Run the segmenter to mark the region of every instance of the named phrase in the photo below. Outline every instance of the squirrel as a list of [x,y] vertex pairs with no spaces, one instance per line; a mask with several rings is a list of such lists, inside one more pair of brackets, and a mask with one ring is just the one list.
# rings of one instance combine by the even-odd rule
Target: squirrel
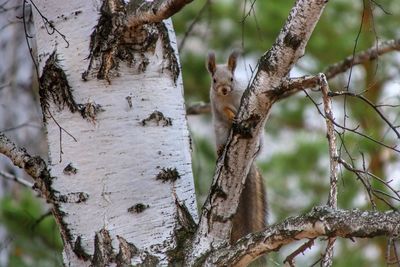
[[[217,157],[221,156],[231,128],[234,119],[239,108],[242,96],[246,86],[241,84],[234,76],[239,52],[235,51],[230,54],[227,64],[216,64],[215,55],[212,51],[208,55],[206,67],[211,76],[210,99],[211,108],[216,141]],[[237,212],[234,216],[230,242],[233,243],[247,234],[263,230],[266,226],[267,214],[267,209],[266,194],[262,175],[253,162],[249,171],[244,188],[240,197]]]

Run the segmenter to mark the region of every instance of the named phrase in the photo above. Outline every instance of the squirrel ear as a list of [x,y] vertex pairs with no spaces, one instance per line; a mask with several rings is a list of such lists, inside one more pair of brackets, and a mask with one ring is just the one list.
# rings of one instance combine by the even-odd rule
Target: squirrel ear
[[235,70],[236,69],[237,61],[237,60],[239,53],[238,51],[233,51],[230,55],[228,59],[228,68],[233,74]]
[[208,53],[207,62],[207,68],[211,75],[215,75],[214,74],[216,70],[215,52],[214,54],[214,52],[210,52]]

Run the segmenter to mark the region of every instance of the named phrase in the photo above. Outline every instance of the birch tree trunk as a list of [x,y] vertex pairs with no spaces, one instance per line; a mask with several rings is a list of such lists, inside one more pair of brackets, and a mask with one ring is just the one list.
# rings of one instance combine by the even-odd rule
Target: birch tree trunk
[[[47,199],[54,204],[53,212],[60,227],[64,246],[63,258],[66,266],[103,266],[113,263],[119,266],[134,264],[164,265],[179,258],[174,253],[177,246],[177,234],[185,220],[197,219],[197,215],[191,164],[189,135],[186,122],[181,76],[178,64],[174,32],[170,20],[140,30],[154,38],[130,43],[126,36],[123,43],[120,39],[124,29],[118,23],[125,20],[122,1],[46,1],[35,1],[39,12],[34,13],[38,51],[41,89],[41,103],[46,123],[51,174],[52,179],[45,185]],[[101,44],[100,37],[110,42]],[[41,15],[49,20],[42,19]]]

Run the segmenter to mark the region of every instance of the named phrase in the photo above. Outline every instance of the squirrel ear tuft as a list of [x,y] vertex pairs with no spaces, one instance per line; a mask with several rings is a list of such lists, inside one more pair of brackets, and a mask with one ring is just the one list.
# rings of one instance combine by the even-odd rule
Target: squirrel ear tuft
[[208,53],[207,62],[207,68],[211,75],[215,75],[214,74],[216,70],[215,52],[214,54],[214,52],[210,52]]
[[233,51],[230,55],[228,59],[228,68],[233,74],[236,68],[237,63],[237,59],[239,55],[239,51],[235,50],[236,51]]

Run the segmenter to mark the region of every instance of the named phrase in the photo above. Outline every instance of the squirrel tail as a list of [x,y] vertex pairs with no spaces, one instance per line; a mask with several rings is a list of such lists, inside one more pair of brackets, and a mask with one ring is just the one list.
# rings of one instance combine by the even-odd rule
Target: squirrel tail
[[265,229],[267,222],[267,208],[266,193],[263,178],[260,172],[253,162],[248,174],[244,188],[240,197],[238,209],[233,219],[233,223],[231,237],[231,243],[233,243],[245,235]]

